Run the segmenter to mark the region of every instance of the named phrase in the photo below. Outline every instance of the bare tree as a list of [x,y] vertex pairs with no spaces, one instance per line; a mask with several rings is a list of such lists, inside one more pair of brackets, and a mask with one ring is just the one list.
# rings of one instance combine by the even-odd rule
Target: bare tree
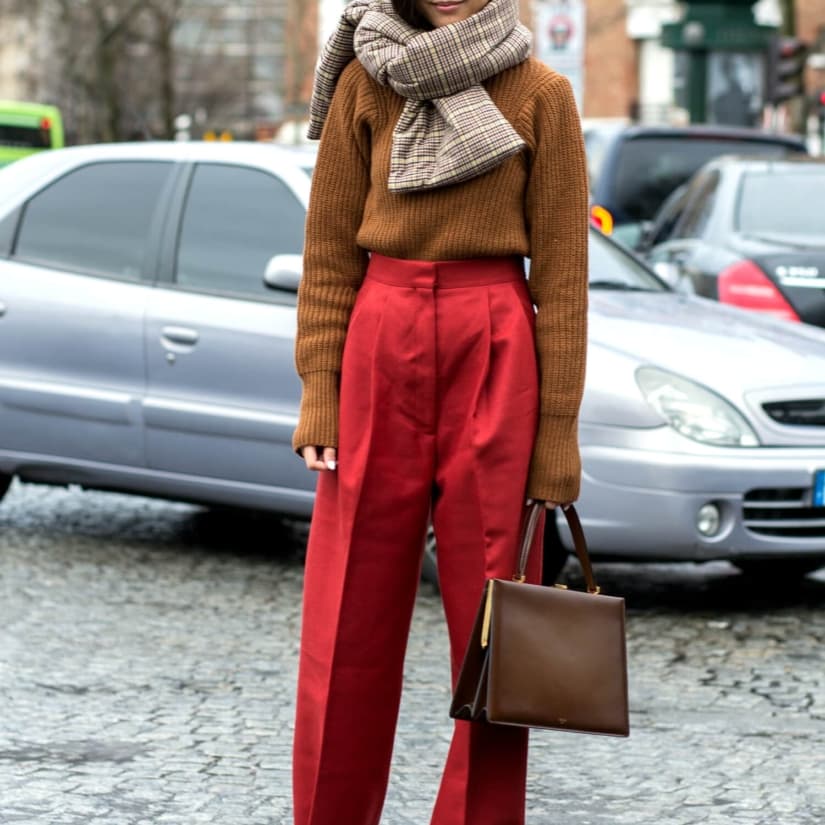
[[52,64],[54,96],[62,101],[68,101],[76,108],[74,128],[81,140],[116,140],[122,138],[124,127],[123,109],[124,96],[121,82],[129,55],[128,45],[132,34],[132,28],[148,0],[1,0],[7,13],[25,17],[48,41]]
[[158,95],[160,106],[163,137],[172,138],[175,132],[174,122],[176,113],[176,52],[174,38],[175,31],[179,23],[185,0],[147,0],[144,13],[150,24],[147,39],[157,60],[158,82]]
[[[68,137],[76,142],[112,141],[132,137],[174,137],[176,114],[207,111],[211,127],[251,133],[262,109],[271,119],[280,115],[280,107],[270,101],[282,93],[293,116],[305,108],[314,58],[314,15],[301,0],[288,0],[284,11],[286,63],[290,66],[289,76],[273,78],[269,104],[260,105],[257,97],[268,93],[257,74],[262,55],[275,53],[267,43],[261,52],[256,16],[246,17],[246,37],[227,46],[225,35],[236,16],[228,15],[226,5],[189,0],[0,0],[0,11],[27,18],[41,46],[39,59],[31,59],[39,97],[58,103],[64,111]],[[276,4],[267,9],[272,23],[274,10],[283,8]]]

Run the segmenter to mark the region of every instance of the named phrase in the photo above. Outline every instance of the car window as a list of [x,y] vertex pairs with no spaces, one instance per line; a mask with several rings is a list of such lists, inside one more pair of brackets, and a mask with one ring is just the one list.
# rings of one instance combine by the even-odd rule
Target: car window
[[767,141],[674,136],[645,136],[626,141],[622,144],[617,162],[613,211],[623,216],[624,220],[637,221],[650,220],[670,193],[686,181],[706,162],[723,154],[752,155],[771,157],[785,156],[791,151],[787,145]]
[[712,170],[697,176],[688,186],[686,192],[686,204],[681,217],[673,233],[674,238],[697,238],[701,236],[711,214],[714,203],[715,196],[721,176],[718,170]]
[[33,197],[26,205],[19,231],[14,256],[23,261],[128,280],[140,280],[152,222],[159,204],[164,185],[172,171],[174,164],[166,162],[119,161],[88,164],[67,174]]
[[0,146],[18,148],[51,148],[51,137],[48,124],[45,128],[26,126],[18,126],[6,124],[0,124]]
[[736,228],[744,233],[775,236],[780,235],[811,239],[820,246],[825,236],[825,165],[815,164],[800,165],[793,168],[783,168],[767,172],[750,172],[743,175],[740,184],[736,217]]
[[682,216],[687,202],[687,187],[682,186],[669,196],[658,213],[644,246],[649,248],[668,240]]
[[284,181],[265,171],[242,166],[219,164],[199,164],[195,170],[188,193],[178,247],[176,280],[179,285],[210,291],[271,298],[272,292],[264,285],[263,278],[269,260],[277,254],[300,254],[303,247],[305,209]]
[[586,129],[583,136],[585,145],[588,179],[592,190],[603,166],[606,153],[612,135],[610,131],[597,128]]

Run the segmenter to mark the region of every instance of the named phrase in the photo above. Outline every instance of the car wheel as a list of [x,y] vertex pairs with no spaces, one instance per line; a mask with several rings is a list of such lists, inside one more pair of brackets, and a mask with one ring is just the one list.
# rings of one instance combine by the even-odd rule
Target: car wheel
[[733,563],[743,574],[756,579],[786,581],[801,578],[825,565],[825,557],[816,557],[816,558],[762,559],[737,560]]
[[12,476],[0,474],[0,501],[7,491],[10,485],[12,480]]

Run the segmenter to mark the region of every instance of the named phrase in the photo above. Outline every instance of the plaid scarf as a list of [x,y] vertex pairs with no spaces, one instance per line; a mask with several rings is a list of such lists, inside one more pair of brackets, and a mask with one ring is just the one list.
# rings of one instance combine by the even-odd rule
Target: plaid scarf
[[493,0],[469,18],[428,31],[413,28],[395,13],[391,0],[353,0],[346,7],[337,28],[323,49],[316,72],[310,110],[309,138],[319,139],[340,73],[355,55],[374,79],[408,99],[393,133],[389,187],[394,193],[432,189],[478,177],[521,150],[525,144],[488,95],[480,82],[524,61],[531,53],[531,32],[519,23],[517,0]]

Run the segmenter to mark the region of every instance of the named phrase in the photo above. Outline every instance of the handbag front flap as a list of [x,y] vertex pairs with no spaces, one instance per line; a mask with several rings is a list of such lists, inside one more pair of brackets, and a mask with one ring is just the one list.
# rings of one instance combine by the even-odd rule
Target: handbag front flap
[[496,580],[491,608],[489,650],[488,718],[518,724],[564,728],[619,735],[628,735],[627,674],[623,599],[551,587]]

